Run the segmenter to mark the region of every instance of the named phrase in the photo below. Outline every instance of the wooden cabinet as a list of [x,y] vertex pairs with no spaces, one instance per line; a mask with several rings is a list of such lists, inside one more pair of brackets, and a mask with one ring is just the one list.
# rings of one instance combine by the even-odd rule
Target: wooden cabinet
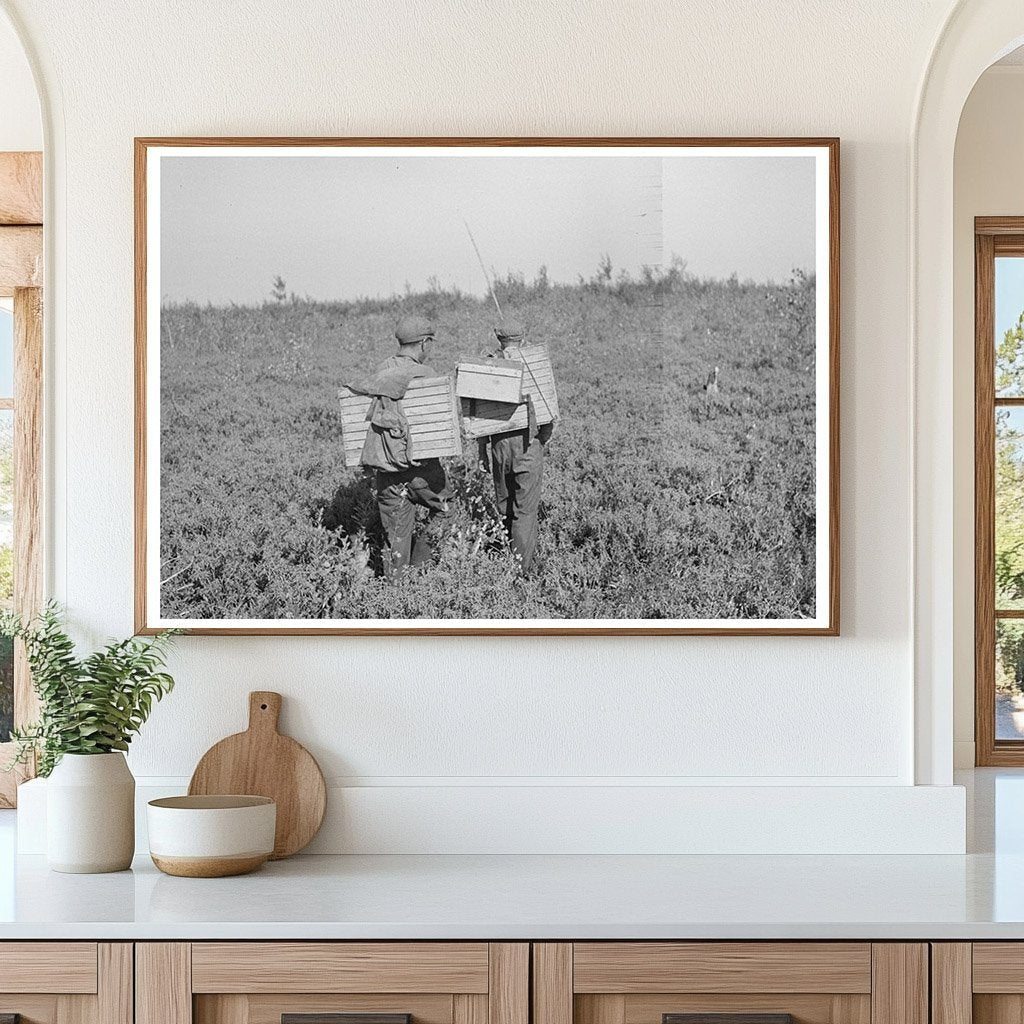
[[132,943],[59,942],[0,942],[0,1018],[9,1017],[26,1024],[132,1024]]
[[718,942],[255,942],[20,942],[0,943],[0,1024],[7,1015],[20,1015],[21,1024],[1024,1024],[1024,943]]
[[[929,1024],[929,952],[926,943],[649,942],[539,943],[533,946],[533,1024],[788,1024],[787,1014],[794,1024]],[[731,1015],[709,1021],[705,1015]]]
[[978,942],[974,943],[937,943],[932,945],[933,1011],[934,1024],[1019,1024],[1024,1020],[1024,942]]
[[214,942],[206,943],[139,943],[136,948],[136,1024],[286,1024],[331,1024],[403,1024],[406,1013],[412,1024],[529,1024],[529,944],[523,943],[447,942],[346,943],[272,942]]

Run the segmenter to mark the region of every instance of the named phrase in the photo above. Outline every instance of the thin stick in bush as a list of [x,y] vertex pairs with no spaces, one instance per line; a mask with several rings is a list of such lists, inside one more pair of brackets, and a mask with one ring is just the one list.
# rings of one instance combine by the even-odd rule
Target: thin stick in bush
[[179,631],[171,630],[151,638],[132,638],[113,642],[81,659],[76,655],[73,642],[65,630],[58,605],[50,602],[38,617],[26,623],[13,611],[0,612],[0,634],[23,641],[33,686],[40,703],[40,716],[37,722],[11,731],[17,754],[8,769],[25,762],[36,753],[38,775],[49,776],[64,754],[97,754],[124,751],[151,713],[154,701],[160,701],[174,686],[173,678],[163,670],[170,641]]

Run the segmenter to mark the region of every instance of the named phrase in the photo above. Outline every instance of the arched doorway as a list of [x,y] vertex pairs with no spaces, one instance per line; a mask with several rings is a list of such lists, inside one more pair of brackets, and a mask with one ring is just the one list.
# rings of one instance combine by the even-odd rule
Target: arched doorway
[[914,586],[916,733],[916,781],[921,784],[950,784],[953,766],[954,589],[965,584],[954,572],[953,380],[954,376],[954,239],[953,216],[954,150],[962,110],[977,79],[997,58],[1024,42],[1024,9],[1018,0],[962,0],[944,25],[923,78],[911,141],[911,211],[910,215],[911,307],[914,371]]

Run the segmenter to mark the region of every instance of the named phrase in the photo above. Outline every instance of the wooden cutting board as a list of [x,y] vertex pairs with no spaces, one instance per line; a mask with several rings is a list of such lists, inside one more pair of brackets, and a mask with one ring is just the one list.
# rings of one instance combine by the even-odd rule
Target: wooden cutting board
[[279,859],[293,855],[308,845],[320,828],[326,810],[326,789],[322,772],[312,755],[295,740],[278,733],[278,722],[282,704],[281,694],[258,690],[249,694],[249,724],[247,730],[227,737],[216,744],[201,758],[193,774],[188,791],[190,795],[237,794],[266,796],[275,800],[277,807],[275,846],[271,859]]

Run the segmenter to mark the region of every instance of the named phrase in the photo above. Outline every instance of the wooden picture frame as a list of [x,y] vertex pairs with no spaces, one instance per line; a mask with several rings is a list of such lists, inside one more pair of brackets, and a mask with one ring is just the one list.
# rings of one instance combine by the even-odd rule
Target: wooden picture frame
[[[499,138],[477,137],[447,138],[232,138],[136,138],[135,143],[135,616],[137,633],[151,634],[171,625],[199,634],[360,635],[765,635],[832,636],[839,635],[840,592],[839,503],[839,319],[840,307],[839,140],[835,138]],[[159,276],[158,229],[153,226],[161,220],[161,167],[176,157],[254,156],[359,155],[442,152],[460,155],[470,147],[499,158],[524,155],[582,157],[589,153],[634,156],[664,153],[669,157],[714,155],[726,160],[790,155],[814,159],[814,266],[810,272],[815,300],[814,412],[814,449],[813,550],[813,600],[790,617],[698,619],[643,618],[553,619],[487,618],[340,619],[336,617],[293,619],[187,617],[161,614],[161,585],[168,581],[160,571],[159,507],[150,497],[159,492],[159,438],[153,411],[161,379],[154,367],[162,340],[159,292],[150,286]],[[559,377],[561,415],[564,421],[572,407]],[[719,393],[717,369],[705,387],[709,396]],[[609,266],[608,287],[615,286]]]

